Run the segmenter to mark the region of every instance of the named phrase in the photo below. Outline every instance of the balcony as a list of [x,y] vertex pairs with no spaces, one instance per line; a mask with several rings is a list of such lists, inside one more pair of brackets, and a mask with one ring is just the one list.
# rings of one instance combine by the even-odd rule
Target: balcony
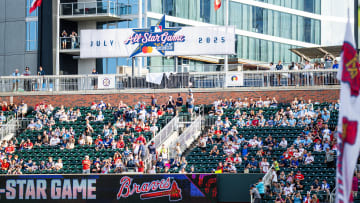
[[132,6],[129,4],[120,3],[113,1],[96,1],[92,2],[84,2],[62,3],[60,5],[60,18],[69,20],[74,21],[99,21],[97,22],[106,21],[122,21],[131,20],[135,17],[132,13]]
[[59,44],[60,49],[60,53],[63,53],[73,55],[80,55],[80,37],[78,36],[74,37],[76,38],[68,37],[60,37],[60,46]]

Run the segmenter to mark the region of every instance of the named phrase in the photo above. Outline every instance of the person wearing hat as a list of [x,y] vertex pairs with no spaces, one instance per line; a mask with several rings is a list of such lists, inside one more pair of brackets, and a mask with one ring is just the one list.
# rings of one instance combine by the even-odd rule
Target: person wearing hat
[[[24,91],[31,91],[31,80],[29,79],[24,79]],[[26,67],[24,72],[21,74],[24,76],[30,76],[31,74],[31,70],[30,72],[29,67]]]
[[82,162],[83,168],[83,173],[86,174],[90,174],[90,170],[91,162],[89,159],[89,157],[87,154]]
[[251,184],[250,191],[250,195],[253,197],[254,201],[252,202],[256,203],[260,203],[261,201],[261,197],[258,190],[255,186],[254,183],[252,186]]

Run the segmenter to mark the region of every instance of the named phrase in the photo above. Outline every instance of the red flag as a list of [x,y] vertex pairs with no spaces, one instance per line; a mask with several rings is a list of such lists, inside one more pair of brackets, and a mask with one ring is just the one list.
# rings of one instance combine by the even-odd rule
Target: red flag
[[214,8],[216,12],[221,6],[221,0],[214,0]]
[[41,5],[42,1],[43,0],[33,0],[33,1],[29,10],[29,13],[32,13],[35,9]]

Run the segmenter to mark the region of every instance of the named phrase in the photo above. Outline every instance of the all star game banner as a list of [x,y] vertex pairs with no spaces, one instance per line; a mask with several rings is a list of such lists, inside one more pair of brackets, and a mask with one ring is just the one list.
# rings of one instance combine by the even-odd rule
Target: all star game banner
[[198,26],[194,27],[190,26],[186,27],[167,27],[165,23],[165,16],[155,25],[148,28],[140,29],[114,29],[92,30],[80,30],[80,58],[95,58],[118,57],[131,57],[140,56],[144,57],[151,56],[177,56],[212,55],[235,54],[235,26],[228,27],[222,26]]
[[177,174],[171,174],[167,175],[72,175],[30,175],[8,176],[0,176],[0,202],[10,202],[24,200],[36,202],[60,201],[73,202],[145,202],[178,202],[199,203],[216,202],[217,198],[217,183],[216,175],[210,174],[191,174],[187,175]]

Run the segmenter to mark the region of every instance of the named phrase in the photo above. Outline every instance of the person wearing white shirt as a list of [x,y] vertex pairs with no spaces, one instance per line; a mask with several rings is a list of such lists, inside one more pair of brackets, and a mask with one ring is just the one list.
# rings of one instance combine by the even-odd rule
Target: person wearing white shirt
[[99,113],[96,118],[96,121],[103,121],[104,119],[104,117],[101,111],[99,111]]
[[305,159],[305,164],[310,164],[314,162],[314,158],[311,154],[311,153],[310,151],[307,155],[307,157]]
[[286,148],[288,143],[287,144],[287,140],[283,137],[279,145],[280,147],[285,148]]
[[59,144],[60,143],[60,139],[56,136],[54,138],[53,136],[50,140],[50,146],[55,146]]

